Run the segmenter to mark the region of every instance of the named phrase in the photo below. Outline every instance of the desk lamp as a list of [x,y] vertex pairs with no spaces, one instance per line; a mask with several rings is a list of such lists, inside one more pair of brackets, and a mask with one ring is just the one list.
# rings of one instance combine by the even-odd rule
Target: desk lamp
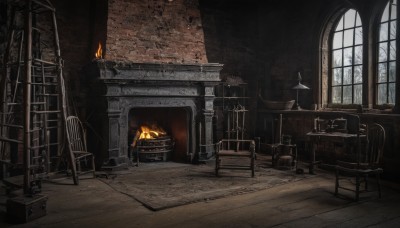
[[298,72],[298,84],[291,88],[294,89],[295,89],[297,94],[296,99],[296,108],[297,110],[301,110],[301,107],[299,105],[299,90],[309,90],[310,88],[302,84],[301,83],[302,78],[300,72]]

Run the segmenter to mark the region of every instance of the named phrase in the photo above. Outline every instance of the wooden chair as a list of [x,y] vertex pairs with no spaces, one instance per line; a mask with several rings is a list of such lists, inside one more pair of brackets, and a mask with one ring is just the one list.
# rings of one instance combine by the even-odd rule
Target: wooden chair
[[[216,151],[216,163],[215,170],[216,176],[219,176],[219,169],[229,169],[250,170],[251,172],[251,176],[254,177],[255,171],[255,144],[254,140],[249,140],[227,139],[222,139],[218,144],[218,148]],[[232,161],[232,158],[239,158],[233,161],[226,163],[230,158]],[[222,160],[225,160],[223,164]]]
[[279,113],[279,118],[275,128],[277,132],[274,133],[275,138],[274,143],[261,143],[267,147],[271,153],[271,159],[272,167],[279,168],[283,168],[292,170],[293,168],[297,170],[297,148],[296,144],[291,144],[293,143],[287,141],[283,139],[289,135],[283,135],[282,125],[283,127],[283,115]]
[[[359,194],[364,191],[368,191],[368,178],[370,175],[374,175],[377,182],[379,198],[381,197],[380,175],[383,173],[382,164],[383,153],[385,141],[385,130],[380,124],[375,123],[368,126],[367,131],[367,138],[366,147],[364,153],[361,153],[361,147],[360,138],[358,133],[358,150],[355,162],[337,161],[337,165],[335,166],[336,172],[335,195],[338,195],[338,188],[355,192],[355,201],[359,201]],[[340,185],[340,179],[349,179],[349,177],[355,178],[355,189],[350,188]],[[361,182],[365,183],[365,188],[362,192],[360,189]],[[344,174],[348,177],[341,178],[339,174]]]
[[[94,155],[87,151],[86,137],[85,130],[81,122],[78,117],[74,116],[69,116],[66,120],[66,130],[68,142],[68,146],[70,154],[71,159],[71,167],[74,184],[77,185],[79,184],[79,175],[91,172],[93,173],[93,177],[95,178],[95,168]],[[82,167],[83,162],[84,163],[91,168],[85,171],[81,171]],[[89,165],[87,164],[88,160],[92,163]]]

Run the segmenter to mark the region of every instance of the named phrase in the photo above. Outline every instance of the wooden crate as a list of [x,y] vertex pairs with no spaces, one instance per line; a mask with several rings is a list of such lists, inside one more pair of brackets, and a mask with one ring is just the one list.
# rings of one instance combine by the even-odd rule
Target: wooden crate
[[6,204],[7,206],[7,218],[9,222],[16,223],[25,223],[38,218],[45,216],[47,212],[47,203],[48,197],[43,195],[36,195],[32,196],[21,196],[13,198],[8,199]]

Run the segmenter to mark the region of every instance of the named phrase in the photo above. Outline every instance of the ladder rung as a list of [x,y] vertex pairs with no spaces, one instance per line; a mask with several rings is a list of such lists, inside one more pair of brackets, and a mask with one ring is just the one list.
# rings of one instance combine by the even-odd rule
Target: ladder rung
[[61,120],[55,119],[51,119],[47,120],[47,122],[59,122]]
[[48,114],[53,113],[60,113],[60,110],[55,110],[51,111],[32,111],[32,113],[37,114],[47,114],[50,113]]
[[47,145],[41,145],[37,146],[31,146],[31,149],[36,149],[43,148]]
[[49,130],[50,129],[56,129],[60,127],[58,126],[50,126],[46,128]]
[[10,127],[20,128],[23,129],[23,126],[21,125],[5,124],[0,124],[1,126]]
[[34,133],[32,132],[37,132],[43,130],[41,128],[38,128],[34,129],[30,129],[29,132]]
[[[57,66],[58,64],[53,62],[47,61],[40,59],[33,59],[33,62],[37,62],[46,64],[54,66]],[[40,66],[36,66],[34,67],[38,67]]]
[[37,94],[39,95],[35,95],[38,96],[59,96],[59,94]]
[[37,78],[43,78],[41,77],[50,78],[55,78],[58,76],[56,75],[50,75],[46,74],[44,75],[32,75],[32,77]]
[[[44,157],[42,156],[33,156],[30,158],[34,159],[38,159]],[[32,146],[31,149],[33,148]]]
[[54,86],[59,84],[57,83],[52,83],[47,82],[43,83],[31,83],[32,85],[47,86]]
[[20,112],[7,112],[5,113],[0,113],[0,115],[13,115],[17,113],[22,113]]
[[13,139],[6,138],[4,137],[0,137],[0,141],[11,142],[18,143],[22,143],[22,141]]

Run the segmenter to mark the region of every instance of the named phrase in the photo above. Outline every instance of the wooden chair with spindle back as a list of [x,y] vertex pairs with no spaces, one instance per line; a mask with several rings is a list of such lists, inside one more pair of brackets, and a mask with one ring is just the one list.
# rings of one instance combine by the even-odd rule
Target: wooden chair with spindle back
[[[374,123],[369,125],[367,129],[367,137],[366,148],[362,152],[360,138],[358,134],[358,146],[356,160],[354,161],[337,161],[337,165],[335,166],[336,172],[335,195],[338,195],[338,188],[342,189],[356,192],[355,193],[355,201],[359,201],[359,196],[361,192],[368,191],[368,177],[371,175],[375,176],[377,183],[379,199],[381,196],[380,175],[383,173],[382,162],[385,140],[385,130],[380,124]],[[355,189],[350,188],[341,184],[340,180],[350,178],[355,178]],[[365,189],[363,190],[360,189],[361,183],[365,183]],[[345,176],[340,176],[342,174]]]
[[[95,179],[95,166],[94,155],[87,151],[86,134],[85,130],[81,122],[78,117],[74,116],[68,116],[66,119],[66,129],[68,144],[69,151],[72,158],[71,165],[72,174],[75,186],[79,184],[79,176],[84,174],[92,172]],[[90,167],[86,171],[82,171],[82,166],[84,163],[86,167]],[[91,164],[88,164],[88,159]]]

